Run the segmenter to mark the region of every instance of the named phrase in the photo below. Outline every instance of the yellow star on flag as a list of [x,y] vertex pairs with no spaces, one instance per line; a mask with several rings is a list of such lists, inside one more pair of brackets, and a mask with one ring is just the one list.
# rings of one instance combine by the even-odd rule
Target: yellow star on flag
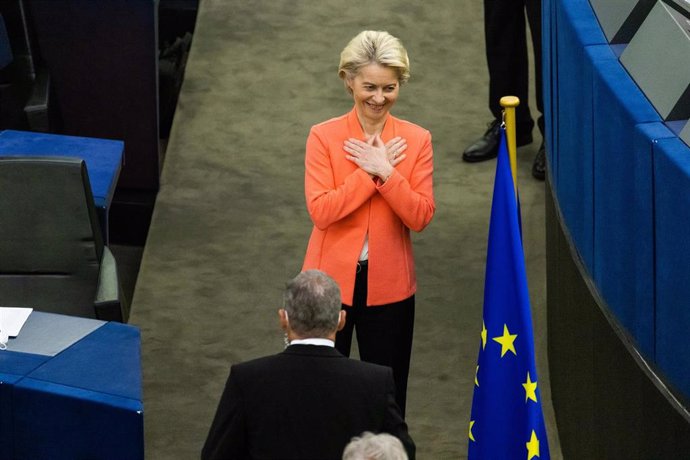
[[483,322],[481,334],[482,345],[482,349],[485,349],[486,344],[487,340],[487,329],[486,329],[484,321]]
[[472,432],[472,428],[475,423],[476,422],[472,420],[470,421],[469,430],[469,439],[476,442]]
[[530,460],[535,457],[539,457],[539,441],[534,430],[532,430],[531,438],[526,444],[527,449],[528,451],[527,456],[527,460]]
[[501,352],[501,357],[503,357],[508,351],[512,351],[514,355],[517,355],[514,345],[514,342],[518,334],[510,334],[506,324],[504,324],[504,328],[503,335],[498,337],[494,337],[493,340],[501,344],[502,347]]
[[524,387],[526,394],[525,399],[525,403],[529,399],[533,400],[536,404],[537,401],[538,403],[536,394],[537,382],[532,382],[530,376],[529,371],[527,374],[527,381],[521,385]]
[[479,367],[477,364],[475,374],[475,383],[478,388],[479,386],[478,379],[477,374],[478,376],[478,371]]

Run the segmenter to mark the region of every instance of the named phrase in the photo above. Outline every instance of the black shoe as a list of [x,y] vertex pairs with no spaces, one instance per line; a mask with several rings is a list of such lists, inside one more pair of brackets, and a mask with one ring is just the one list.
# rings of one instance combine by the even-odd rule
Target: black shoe
[[[488,124],[488,128],[482,137],[469,146],[463,153],[462,157],[465,162],[479,162],[491,159],[497,157],[498,146],[500,138],[500,120],[495,119]],[[526,145],[532,142],[532,137],[531,133],[521,134],[516,136],[516,143],[517,147]]]
[[545,180],[545,167],[546,169],[545,146],[543,141],[534,159],[532,169],[532,174],[534,178],[541,181]]

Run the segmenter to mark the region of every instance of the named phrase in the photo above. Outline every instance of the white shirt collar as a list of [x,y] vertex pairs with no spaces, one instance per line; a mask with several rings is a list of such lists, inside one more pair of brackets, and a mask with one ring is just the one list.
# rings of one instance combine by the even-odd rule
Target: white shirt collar
[[328,339],[318,338],[310,338],[306,339],[297,339],[290,341],[290,345],[312,345],[325,346],[334,347],[334,342]]

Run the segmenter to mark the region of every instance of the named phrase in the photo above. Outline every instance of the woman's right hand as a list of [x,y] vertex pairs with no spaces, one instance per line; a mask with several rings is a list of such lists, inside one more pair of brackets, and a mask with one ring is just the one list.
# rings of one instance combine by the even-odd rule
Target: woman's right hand
[[346,159],[358,165],[358,167],[368,173],[372,178],[378,176],[384,180],[392,173],[393,167],[389,161],[386,147],[380,137],[377,135],[369,138],[366,142],[353,138],[346,140],[343,149],[347,152]]
[[355,163],[372,177],[378,176],[384,182],[389,178],[392,173],[395,166],[405,159],[406,154],[402,153],[407,147],[406,140],[397,137],[384,144],[379,134],[369,138],[366,142],[351,138],[345,141],[344,150],[350,154],[345,157]]

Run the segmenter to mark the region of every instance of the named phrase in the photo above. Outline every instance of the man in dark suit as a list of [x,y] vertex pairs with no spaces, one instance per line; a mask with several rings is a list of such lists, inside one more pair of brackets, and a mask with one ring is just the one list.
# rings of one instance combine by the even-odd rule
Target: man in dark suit
[[289,341],[289,346],[281,353],[233,366],[202,452],[202,460],[221,459],[341,459],[344,448],[351,438],[366,431],[385,432],[398,437],[403,443],[411,460],[415,458],[415,447],[396,403],[392,370],[386,367],[346,358],[334,348],[335,334],[345,325],[345,311],[341,309],[341,297],[338,285],[324,273],[316,270],[310,270],[302,273],[288,283],[284,296],[284,308],[279,310],[280,323]]
[[[494,117],[483,136],[466,148],[462,157],[465,162],[479,162],[497,157],[499,140],[502,108],[499,102],[502,96],[517,96],[520,100],[520,104],[516,109],[516,143],[518,147],[532,143],[534,121],[528,104],[529,69],[526,26],[525,15],[529,24],[532,40],[534,60],[536,105],[539,113],[537,124],[543,139],[544,131],[543,106],[542,95],[541,0],[484,0],[484,23],[486,52],[489,75],[489,107]],[[539,180],[545,180],[545,145],[542,141],[532,167],[532,175]]]

